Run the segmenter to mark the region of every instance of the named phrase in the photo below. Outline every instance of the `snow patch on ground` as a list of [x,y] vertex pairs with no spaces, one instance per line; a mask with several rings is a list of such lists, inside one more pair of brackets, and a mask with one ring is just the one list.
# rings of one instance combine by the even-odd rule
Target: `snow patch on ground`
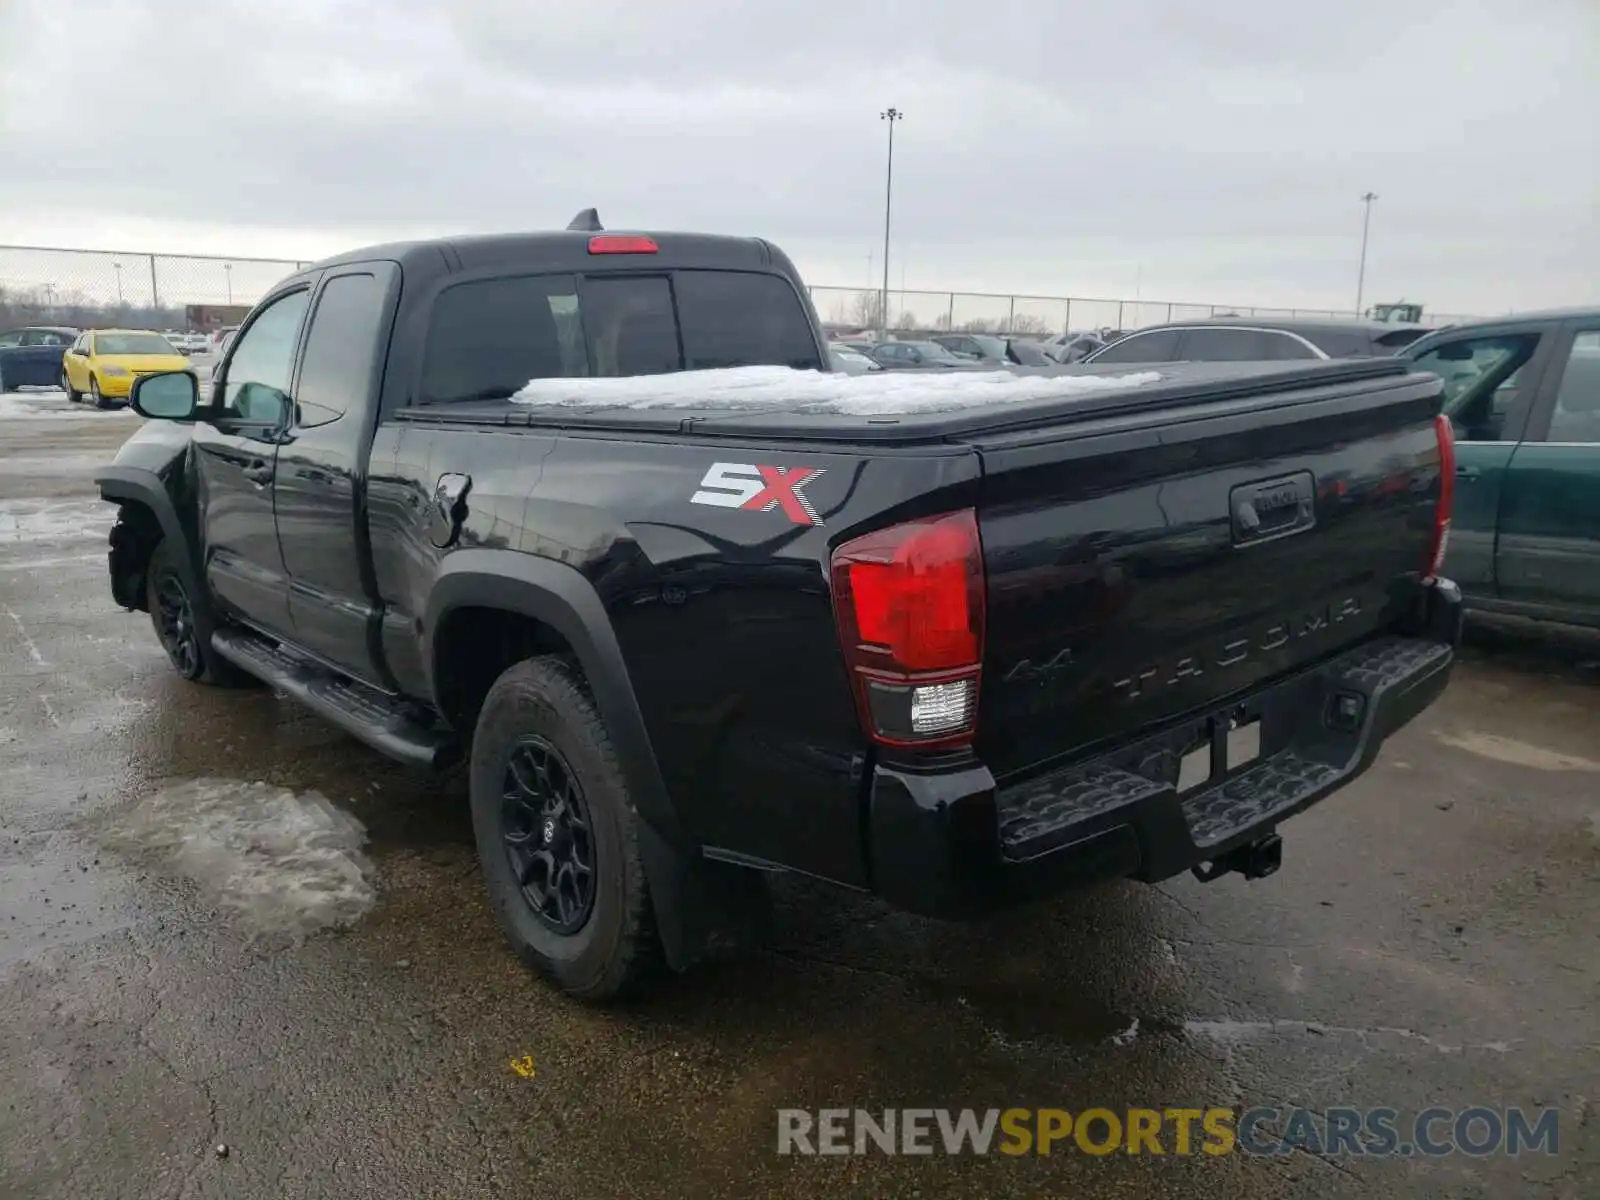
[[524,405],[575,408],[760,410],[774,408],[859,416],[879,416],[944,411],[1041,399],[1059,399],[1149,385],[1162,379],[1159,372],[1149,371],[1113,376],[1026,376],[1005,372],[887,372],[857,375],[791,369],[779,366],[756,366],[631,377],[532,379],[512,399]]
[[96,455],[23,456],[0,457],[0,474],[19,476],[40,476],[53,477],[89,475],[109,462],[110,454]]
[[138,418],[126,408],[97,409],[87,401],[77,404],[68,401],[64,392],[56,389],[0,394],[0,421],[13,420],[93,420]]
[[374,870],[364,851],[367,833],[360,822],[315,791],[299,794],[263,783],[205,778],[176,783],[151,794],[121,816],[105,840],[112,849],[157,858],[168,871],[194,881],[207,901],[230,913],[253,932],[301,937],[325,928],[353,925],[375,902]]
[[59,501],[20,499],[0,500],[0,545],[27,543],[53,543],[86,539],[106,540],[116,514],[112,506],[102,501]]

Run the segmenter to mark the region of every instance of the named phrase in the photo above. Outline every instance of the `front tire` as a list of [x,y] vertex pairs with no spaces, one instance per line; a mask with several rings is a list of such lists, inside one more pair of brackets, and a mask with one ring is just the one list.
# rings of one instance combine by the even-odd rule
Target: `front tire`
[[60,387],[66,394],[69,402],[76,404],[81,402],[84,394],[74,388],[67,373],[63,370],[60,379]]
[[559,657],[540,657],[508,668],[489,690],[476,723],[470,766],[471,811],[481,864],[496,917],[513,948],[527,965],[576,998],[600,1002],[633,991],[655,971],[661,953],[638,846],[637,818],[610,738],[579,671]]
[[210,638],[217,623],[206,597],[193,595],[177,556],[170,543],[164,540],[153,550],[146,569],[147,607],[158,639],[172,664],[181,676],[192,681],[226,687],[248,686],[256,681],[218,655],[211,645]]
[[97,377],[90,375],[90,395],[96,409],[105,409],[110,406],[102,394]]

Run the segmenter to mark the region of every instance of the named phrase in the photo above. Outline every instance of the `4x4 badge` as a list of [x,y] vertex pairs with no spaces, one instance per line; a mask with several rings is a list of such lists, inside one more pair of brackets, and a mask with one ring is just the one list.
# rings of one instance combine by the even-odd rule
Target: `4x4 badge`
[[764,512],[781,509],[794,524],[817,526],[823,523],[802,489],[826,471],[822,468],[796,467],[714,462],[700,482],[700,489],[691,496],[691,503]]

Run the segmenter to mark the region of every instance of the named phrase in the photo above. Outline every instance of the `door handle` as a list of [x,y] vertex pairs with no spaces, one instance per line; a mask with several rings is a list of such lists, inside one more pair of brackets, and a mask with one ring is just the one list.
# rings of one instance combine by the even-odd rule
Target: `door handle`
[[256,460],[245,466],[241,471],[245,478],[259,485],[264,485],[272,482],[273,472],[271,464],[261,460]]
[[1471,481],[1475,480],[1479,477],[1480,471],[1478,467],[1463,464],[1456,467],[1455,472],[1456,478]]

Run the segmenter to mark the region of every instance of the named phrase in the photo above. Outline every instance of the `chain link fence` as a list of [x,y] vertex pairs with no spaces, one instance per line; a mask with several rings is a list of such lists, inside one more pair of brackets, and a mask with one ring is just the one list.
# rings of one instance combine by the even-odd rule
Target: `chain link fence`
[[[309,264],[300,261],[0,246],[0,328],[42,324],[87,328],[111,326],[197,330],[216,322],[216,314],[198,310],[249,307],[283,277]],[[1026,335],[1102,329],[1129,330],[1164,322],[1227,315],[1267,318],[1351,317],[1351,311],[1116,299],[939,292],[906,290],[888,292],[889,328],[902,332],[967,331]],[[884,298],[878,290],[816,286],[809,288],[820,319],[832,329],[876,330]],[[1430,325],[1473,320],[1467,315],[1424,313]]]
[[221,310],[248,308],[279,280],[308,264],[297,261],[0,246],[0,328],[18,325],[59,325],[83,328],[114,326],[159,329],[200,329],[213,321],[196,319],[200,309]]
[[[1037,335],[1109,329],[1127,331],[1161,323],[1229,316],[1281,319],[1354,318],[1355,310],[1293,307],[1271,307],[1130,299],[893,290],[888,292],[888,329],[901,333],[955,331],[1018,335]],[[884,294],[878,290],[814,286],[809,289],[820,319],[831,329],[865,331],[879,329]],[[1454,324],[1479,319],[1470,315],[1424,312],[1423,320],[1430,325]]]

